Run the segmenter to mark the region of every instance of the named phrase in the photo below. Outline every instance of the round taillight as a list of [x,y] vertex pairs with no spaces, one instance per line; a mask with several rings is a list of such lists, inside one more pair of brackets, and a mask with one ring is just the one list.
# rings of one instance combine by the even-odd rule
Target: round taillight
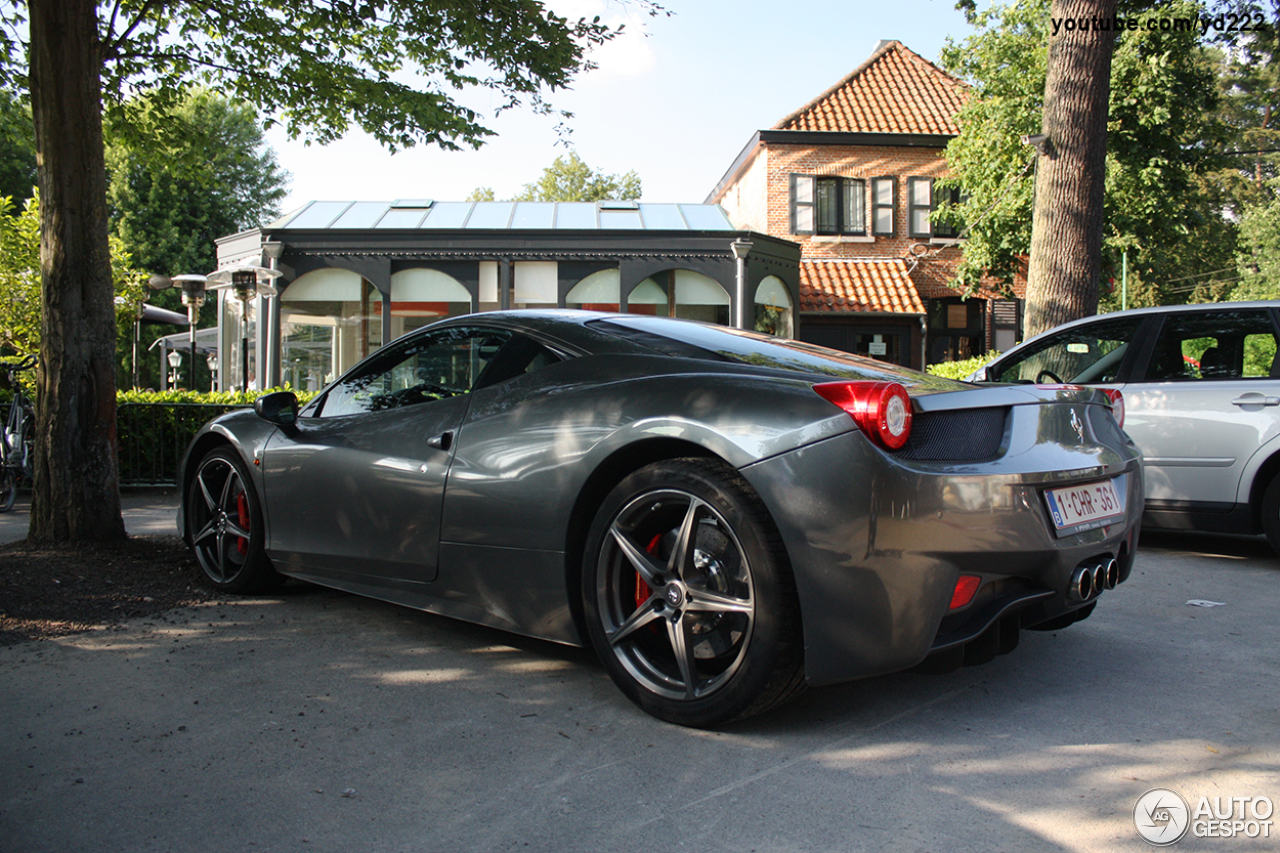
[[1125,405],[1122,392],[1118,389],[1104,388],[1103,390],[1110,402],[1112,413],[1119,427],[1123,429],[1125,418]]
[[847,412],[864,433],[884,447],[895,450],[905,445],[910,435],[912,420],[911,402],[904,387],[896,382],[847,381],[818,384],[812,387],[818,394]]

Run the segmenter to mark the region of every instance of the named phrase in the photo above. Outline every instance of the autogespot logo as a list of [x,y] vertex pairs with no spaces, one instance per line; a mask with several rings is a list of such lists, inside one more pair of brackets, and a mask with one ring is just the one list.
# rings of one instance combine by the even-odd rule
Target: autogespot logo
[[1190,808],[1178,792],[1162,788],[1155,788],[1142,795],[1135,805],[1133,815],[1136,829],[1145,841],[1157,846],[1168,846],[1176,843],[1184,837],[1190,825]]

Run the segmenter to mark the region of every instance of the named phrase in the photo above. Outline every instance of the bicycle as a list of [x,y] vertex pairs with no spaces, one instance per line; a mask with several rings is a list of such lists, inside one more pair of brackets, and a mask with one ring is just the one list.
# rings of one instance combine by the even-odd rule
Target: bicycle
[[32,444],[34,428],[34,412],[32,402],[23,392],[16,375],[37,365],[37,356],[31,355],[21,361],[4,365],[14,395],[4,427],[0,432],[0,512],[7,512],[14,506],[19,486],[25,481],[30,481],[32,473]]

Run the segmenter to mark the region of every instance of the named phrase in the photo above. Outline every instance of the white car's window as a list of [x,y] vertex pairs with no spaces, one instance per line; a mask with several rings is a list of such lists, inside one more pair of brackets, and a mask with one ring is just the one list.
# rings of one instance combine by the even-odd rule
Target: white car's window
[[1015,383],[1107,382],[1115,380],[1122,361],[1141,321],[1137,318],[1123,318],[1115,320],[1104,320],[1050,335],[1030,345],[1019,353],[988,368],[987,380]]
[[1258,309],[1241,309],[1209,313],[1190,313],[1166,318],[1157,339],[1146,374],[1147,381],[1176,381],[1260,379],[1271,377],[1277,351],[1277,335],[1268,311]]

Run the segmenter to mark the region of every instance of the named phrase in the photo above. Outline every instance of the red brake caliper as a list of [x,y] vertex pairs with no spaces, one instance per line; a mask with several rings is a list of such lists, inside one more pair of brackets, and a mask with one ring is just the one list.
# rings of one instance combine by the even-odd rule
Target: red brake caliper
[[[649,598],[651,594],[649,587],[638,571],[636,573],[635,601],[637,608],[643,605]],[[663,534],[656,534],[647,547],[646,552],[653,555],[656,552]]]
[[[241,492],[236,497],[236,506],[239,526],[244,530],[251,530],[250,525],[250,518],[247,500],[245,493]],[[238,552],[242,555],[246,555],[248,548],[248,539],[244,537],[237,537],[236,545]]]

